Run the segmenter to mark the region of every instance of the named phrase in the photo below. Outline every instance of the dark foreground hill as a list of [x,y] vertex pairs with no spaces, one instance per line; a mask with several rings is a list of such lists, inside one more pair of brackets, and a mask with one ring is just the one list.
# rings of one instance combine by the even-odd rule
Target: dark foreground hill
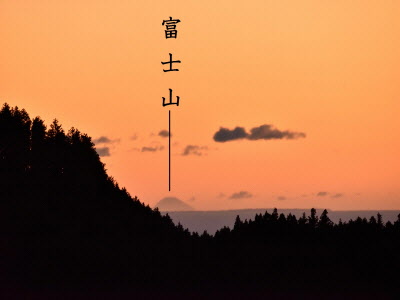
[[133,198],[108,175],[96,152],[90,137],[72,128],[66,133],[55,119],[48,129],[40,118],[30,119],[26,111],[9,107],[6,103],[0,111],[0,195],[1,209],[0,213],[2,253],[1,261],[5,267],[1,269],[2,279],[25,284],[41,282],[54,283],[69,281],[78,283],[99,280],[124,280],[130,276],[144,278],[148,268],[147,263],[160,263],[165,255],[170,256],[180,255],[175,250],[171,253],[170,245],[177,245],[191,236],[188,231],[174,225],[168,216],[161,216],[159,212],[140,202],[137,198]]
[[359,219],[334,225],[325,210],[319,217],[313,209],[309,217],[279,214],[276,209],[270,213],[258,214],[250,221],[236,220],[233,228],[221,228],[214,236],[193,234],[179,225],[175,226],[168,216],[164,216],[132,197],[108,175],[96,152],[90,137],[73,128],[66,133],[56,119],[47,129],[40,117],[31,120],[26,111],[4,105],[0,112],[0,289],[9,293],[18,292],[58,291],[91,290],[105,295],[115,290],[160,298],[164,295],[190,295],[194,293],[227,295],[231,298],[240,295],[307,295],[312,298],[320,298],[328,295],[375,296],[381,299],[397,291],[400,281],[398,273],[400,265],[400,221],[384,224],[380,215],[368,219]]
[[[273,208],[244,209],[228,210],[205,211],[191,210],[189,211],[166,209],[157,204],[157,206],[162,214],[168,214],[175,224],[181,223],[180,224],[191,231],[202,232],[206,231],[214,235],[216,231],[225,226],[233,228],[236,216],[239,215],[242,220],[254,220],[255,215],[262,213],[263,215],[265,211],[273,212]],[[381,214],[384,222],[389,221],[393,223],[397,220],[400,210],[370,210],[350,211],[328,210],[329,216],[332,221],[337,224],[342,220],[344,222],[357,219],[357,217],[366,218],[369,220],[371,216],[375,216],[379,213]],[[307,216],[309,216],[309,209],[280,209],[279,212],[288,215],[289,213],[296,216],[296,218],[300,218],[305,211]],[[324,209],[317,209],[317,215],[321,215]]]

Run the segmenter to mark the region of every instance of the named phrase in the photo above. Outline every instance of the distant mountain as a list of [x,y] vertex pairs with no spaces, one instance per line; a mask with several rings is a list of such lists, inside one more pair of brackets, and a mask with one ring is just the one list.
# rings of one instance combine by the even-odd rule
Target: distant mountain
[[192,207],[181,200],[175,197],[166,197],[162,199],[156,204],[156,207],[161,211],[165,212],[172,211],[192,211],[194,207]]

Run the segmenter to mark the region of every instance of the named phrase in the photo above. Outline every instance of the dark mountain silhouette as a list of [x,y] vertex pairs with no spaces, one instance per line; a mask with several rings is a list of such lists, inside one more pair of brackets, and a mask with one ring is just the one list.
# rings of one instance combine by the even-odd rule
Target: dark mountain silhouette
[[66,133],[57,120],[53,121],[48,128],[38,116],[32,120],[24,109],[11,108],[5,103],[0,112],[0,192],[1,206],[0,217],[3,245],[6,245],[3,257],[7,262],[4,276],[15,280],[30,281],[76,279],[109,279],[111,274],[117,278],[124,278],[136,268],[136,275],[140,274],[139,270],[146,274],[146,259],[154,261],[153,255],[157,254],[160,260],[170,251],[179,255],[177,251],[170,250],[169,244],[179,243],[190,237],[190,233],[181,226],[175,226],[168,216],[161,216],[158,210],[153,210],[139,201],[137,197],[132,198],[125,188],[120,188],[113,178],[108,176],[90,137],[73,127]]
[[7,291],[14,296],[25,291],[58,291],[90,289],[102,294],[117,289],[154,299],[181,296],[187,298],[194,293],[201,293],[211,298],[215,291],[229,297],[265,297],[284,292],[284,298],[296,297],[300,294],[319,299],[328,295],[340,297],[344,294],[353,298],[384,298],[397,291],[400,286],[400,278],[397,274],[400,264],[400,214],[395,222],[384,222],[381,215],[335,223],[331,221],[327,209],[318,214],[315,209],[301,216],[279,214],[277,210],[256,215],[250,221],[237,216],[232,228],[223,227],[212,236],[207,233],[191,233],[180,224],[175,226],[168,215],[162,216],[158,210],[145,205],[122,188],[107,173],[90,137],[72,127],[67,133],[55,119],[48,128],[39,117],[31,119],[25,110],[5,104],[0,111],[0,292]]
[[179,199],[175,197],[166,197],[162,199],[156,204],[156,207],[161,211],[188,211],[193,210],[193,207],[192,207],[186,203]]
[[[260,208],[256,209],[240,209],[232,210],[202,211],[197,210],[189,211],[176,211],[168,210],[169,215],[175,224],[181,223],[183,226],[191,231],[203,232],[205,230],[211,234],[215,235],[215,232],[225,226],[232,228],[234,224],[235,218],[238,214],[241,219],[254,220],[255,215],[262,214],[266,211],[272,211],[274,208]],[[371,216],[376,216],[378,212],[381,214],[385,223],[389,220],[392,224],[397,220],[400,210],[387,210],[375,211],[371,210],[365,211],[342,211],[328,210],[329,216],[334,223],[338,224],[340,220],[348,222],[352,219],[354,220],[358,217],[370,219]],[[290,213],[300,219],[304,211],[308,217],[309,211],[308,209],[279,209],[280,213],[287,215]],[[320,216],[324,209],[317,209],[317,214]],[[160,212],[165,214],[162,209],[160,209]]]

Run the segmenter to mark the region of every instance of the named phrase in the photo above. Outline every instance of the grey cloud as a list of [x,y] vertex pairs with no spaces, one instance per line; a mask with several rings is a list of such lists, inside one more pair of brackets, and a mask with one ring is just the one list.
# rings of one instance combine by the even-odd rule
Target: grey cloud
[[236,199],[251,198],[253,195],[246,191],[239,191],[241,192],[234,193],[228,198],[230,199]]
[[247,136],[248,135],[243,127],[236,127],[235,129],[231,130],[221,127],[214,135],[213,139],[217,142],[223,142],[240,139],[246,138]]
[[272,127],[272,125],[265,124],[258,127],[255,127],[250,130],[251,133],[248,135],[248,139],[253,140],[266,139],[264,140],[275,139],[292,139],[303,138],[306,136],[305,133],[297,132],[292,132],[287,130],[285,131],[281,131]]
[[266,140],[275,139],[292,139],[305,138],[307,134],[300,132],[295,132],[286,130],[284,131],[279,130],[268,124],[265,124],[258,127],[251,128],[248,134],[243,127],[237,127],[232,130],[222,127],[215,133],[213,138],[217,142],[223,142],[235,140],[239,139],[258,140],[262,139]]
[[109,138],[105,136],[102,136],[98,138],[93,140],[93,143],[97,144],[102,143],[110,143],[112,142]]
[[282,201],[288,199],[284,196],[278,196],[277,199],[278,200]]
[[191,155],[195,155],[199,156],[203,155],[204,151],[209,149],[208,148],[207,146],[189,145],[187,145],[184,150],[182,154],[180,154],[184,156]]
[[98,138],[93,140],[93,143],[96,144],[110,144],[117,143],[121,140],[120,139],[116,139],[112,140],[106,136],[101,136]]
[[169,135],[169,131],[167,130],[161,130],[158,134],[159,136],[164,137],[168,137]]
[[333,198],[339,198],[343,196],[345,196],[341,193],[337,193],[331,196]]
[[164,148],[163,146],[159,146],[151,147],[144,146],[143,148],[142,146],[141,152],[154,152],[163,150]]
[[319,192],[318,191],[317,196],[324,197],[322,196],[327,196],[328,194],[328,192],[322,191],[323,192]]
[[110,156],[110,154],[109,147],[99,147],[101,148],[96,148],[96,150],[100,157],[103,157]]
[[130,139],[133,140],[137,140],[138,136],[137,134],[133,134]]

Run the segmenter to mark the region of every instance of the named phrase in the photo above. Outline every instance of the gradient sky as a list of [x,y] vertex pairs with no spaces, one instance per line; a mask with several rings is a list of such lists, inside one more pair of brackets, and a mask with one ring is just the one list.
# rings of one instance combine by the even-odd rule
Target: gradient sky
[[[0,102],[26,109],[31,117],[40,116],[49,124],[56,117],[67,131],[72,125],[96,139],[103,136],[108,138],[105,144],[97,143],[98,148],[108,147],[110,156],[102,156],[109,174],[131,193],[152,206],[165,196],[177,197],[199,210],[271,207],[285,208],[378,209],[400,209],[400,1],[257,0],[245,1],[227,0],[131,1],[79,0],[74,1],[14,0],[0,0]],[[222,127],[232,129],[238,126],[249,130],[267,123],[282,131],[305,132],[306,138],[262,140],[243,139],[220,143],[213,140],[214,134]],[[168,107],[162,107],[162,97],[167,97],[169,87],[181,98],[181,106],[172,108],[172,191],[168,192],[168,139],[157,134],[168,127]],[[178,39],[165,39],[162,21],[170,16],[180,19]],[[181,61],[178,72],[163,73],[161,61],[168,61],[168,52]],[[182,155],[188,145],[197,146],[197,154]],[[143,146],[157,150],[142,152]]]

